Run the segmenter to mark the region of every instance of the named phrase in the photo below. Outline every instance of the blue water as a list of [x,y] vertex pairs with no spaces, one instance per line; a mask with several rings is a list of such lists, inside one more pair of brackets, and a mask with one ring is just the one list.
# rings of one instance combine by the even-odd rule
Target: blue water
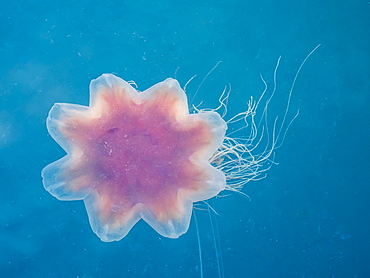
[[[370,6],[368,1],[53,1],[20,1],[2,2],[0,15],[0,277],[201,277],[201,270],[205,277],[370,277],[370,215],[369,163],[370,75],[369,30]],[[142,221],[135,226],[126,238],[118,242],[104,244],[91,230],[82,201],[60,202],[43,189],[40,174],[42,168],[65,154],[47,133],[45,122],[48,111],[55,102],[88,105],[88,87],[90,80],[104,73],[114,73],[126,80],[135,80],[141,91],[168,77],[176,77],[183,86],[193,75],[198,75],[187,87],[189,98],[196,105],[203,101],[202,107],[215,107],[225,85],[232,84],[229,113],[237,113],[243,110],[250,96],[258,97],[263,89],[260,73],[272,87],[273,73],[278,57],[282,56],[278,74],[278,89],[271,111],[272,116],[282,115],[294,74],[307,54],[318,44],[323,44],[309,59],[301,71],[294,90],[291,107],[292,115],[299,108],[300,114],[291,127],[282,146],[277,151],[275,159],[279,164],[272,167],[264,180],[248,183],[243,190],[251,199],[234,194],[214,200],[213,206],[218,215],[202,210],[196,211],[202,254],[202,268],[199,259],[197,231],[193,220],[187,234],[175,240],[163,238]],[[222,61],[203,84],[195,96],[202,79],[218,61]]]

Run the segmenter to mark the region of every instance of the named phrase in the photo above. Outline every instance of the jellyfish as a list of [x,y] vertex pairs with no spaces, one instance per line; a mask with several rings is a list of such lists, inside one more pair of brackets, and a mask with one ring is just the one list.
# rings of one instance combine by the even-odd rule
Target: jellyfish
[[[142,92],[137,91],[132,84],[112,74],[104,74],[90,82],[90,106],[57,103],[51,108],[47,120],[47,128],[51,136],[68,153],[64,157],[46,166],[42,171],[43,185],[48,192],[60,200],[83,200],[92,230],[103,242],[118,241],[125,237],[136,223],[142,219],[161,235],[170,238],[177,238],[188,231],[194,203],[208,200],[227,190],[239,192],[247,182],[261,178],[273,163],[274,150],[278,147],[279,138],[284,138],[291,121],[283,128],[289,108],[290,96],[295,83],[294,79],[288,102],[282,122],[279,129],[275,121],[270,131],[266,123],[267,109],[275,90],[263,105],[260,121],[256,121],[256,112],[261,103],[267,89],[267,84],[262,77],[265,89],[259,99],[249,98],[246,111],[237,114],[226,121],[225,116],[230,89],[225,89],[219,100],[220,106],[215,109],[200,109],[193,107],[193,113],[189,112],[187,97],[177,80],[169,78]],[[248,128],[249,132],[245,137],[234,136],[237,132]],[[269,139],[262,150],[257,148],[266,136]],[[238,128],[233,127],[228,133],[228,127],[240,124]]]
[[[194,203],[207,200],[218,195],[221,191],[228,190],[238,191],[245,183],[261,174],[260,166],[271,156],[275,144],[256,156],[250,147],[258,136],[258,128],[253,119],[259,103],[251,99],[248,104],[248,109],[226,121],[217,111],[225,105],[229,92],[225,90],[220,99],[220,107],[215,109],[198,109],[194,107],[194,113],[189,112],[186,94],[175,79],[167,79],[142,92],[138,92],[131,84],[112,74],[104,74],[90,83],[90,103],[88,107],[74,104],[55,104],[50,111],[47,120],[47,129],[56,142],[66,151],[67,155],[59,160],[48,165],[42,171],[43,183],[46,190],[60,200],[83,200],[88,214],[90,225],[99,238],[104,241],[116,241],[124,238],[135,224],[142,219],[164,237],[177,238],[188,230]],[[243,120],[246,125],[251,125],[250,132],[246,139],[236,139],[226,135],[227,126]],[[251,124],[246,120],[252,118]]]
[[[141,218],[161,235],[170,238],[177,238],[188,230],[193,207],[193,203],[206,200],[216,196],[223,190],[236,190],[259,172],[258,167],[262,161],[251,154],[248,142],[241,142],[226,135],[227,125],[253,115],[255,108],[251,102],[248,110],[233,117],[227,122],[214,110],[202,110],[196,109],[195,113],[189,113],[186,95],[176,80],[169,78],[142,92],[138,92],[127,82],[112,74],[104,74],[90,83],[90,102],[89,107],[71,104],[55,104],[50,111],[47,121],[48,131],[55,140],[67,153],[65,157],[45,167],[42,172],[43,182],[46,190],[60,200],[84,200],[92,230],[104,241],[121,240]],[[253,141],[257,133],[257,128],[254,124],[248,140]],[[226,92],[220,102],[222,106],[227,98]],[[270,154],[263,154],[265,160]]]

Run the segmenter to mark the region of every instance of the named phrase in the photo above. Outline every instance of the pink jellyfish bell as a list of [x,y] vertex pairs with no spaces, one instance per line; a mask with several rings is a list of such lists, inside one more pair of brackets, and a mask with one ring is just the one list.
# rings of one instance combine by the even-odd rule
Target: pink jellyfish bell
[[130,84],[111,74],[104,74],[90,83],[90,102],[89,107],[71,104],[55,104],[50,111],[47,121],[47,128],[54,140],[67,152],[66,156],[44,168],[42,174],[45,189],[60,200],[84,200],[92,230],[104,241],[113,241],[122,239],[141,218],[145,221],[163,237],[177,238],[188,230],[194,202],[206,200],[215,196],[226,187],[225,173],[218,168],[210,165],[224,141],[227,125],[218,113],[211,111],[200,111],[194,114],[189,114],[187,98],[176,80],[169,78],[142,92],[136,91]]

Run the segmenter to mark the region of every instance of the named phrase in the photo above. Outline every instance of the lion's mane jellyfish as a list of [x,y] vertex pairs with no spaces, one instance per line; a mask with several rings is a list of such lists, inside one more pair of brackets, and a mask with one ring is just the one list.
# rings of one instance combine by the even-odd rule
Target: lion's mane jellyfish
[[[258,178],[269,168],[272,155],[279,137],[283,137],[285,116],[280,128],[276,129],[276,122],[272,125],[272,130],[268,131],[265,119],[267,115],[267,107],[273,95],[264,102],[258,122],[254,119],[266,89],[259,100],[250,99],[246,110],[225,121],[223,118],[230,90],[225,90],[220,99],[220,106],[215,109],[193,109],[195,113],[189,113],[187,98],[176,79],[167,79],[142,92],[138,92],[127,82],[111,74],[104,74],[90,83],[90,102],[89,107],[71,104],[55,104],[50,111],[47,120],[48,131],[55,140],[67,153],[65,157],[46,166],[42,171],[43,183],[46,190],[60,200],[84,200],[92,230],[104,241],[114,241],[122,239],[141,218],[164,237],[177,238],[188,230],[194,202],[204,201],[216,196],[223,190],[239,191],[245,183]],[[257,150],[264,136],[270,138],[262,149]],[[240,130],[244,131],[248,130],[244,137],[234,135]],[[218,112],[223,110],[222,117]],[[240,126],[231,128],[235,124]]]

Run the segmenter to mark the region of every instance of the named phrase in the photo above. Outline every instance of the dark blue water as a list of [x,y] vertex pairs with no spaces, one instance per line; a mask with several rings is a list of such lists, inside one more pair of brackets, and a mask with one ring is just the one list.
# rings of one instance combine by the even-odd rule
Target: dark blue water
[[[203,107],[215,107],[224,86],[230,83],[232,87],[229,110],[231,114],[243,111],[250,96],[258,97],[264,88],[259,74],[263,74],[271,89],[273,73],[278,57],[282,56],[278,74],[278,90],[271,108],[272,116],[281,115],[296,71],[307,54],[318,44],[323,44],[309,59],[299,75],[292,98],[291,115],[300,108],[300,114],[291,127],[282,146],[277,151],[275,159],[279,164],[272,167],[265,179],[247,184],[243,191],[250,196],[250,200],[237,194],[215,200],[213,204],[219,215],[212,214],[214,235],[208,211],[196,210],[202,253],[202,268],[204,277],[318,277],[370,277],[370,241],[369,136],[370,70],[369,37],[370,6],[368,1],[313,1],[49,1],[18,1],[1,3],[0,15],[0,277],[201,277],[196,226],[193,220],[187,234],[175,240],[163,238],[141,220],[121,242],[103,243],[91,230],[82,201],[62,202],[51,196],[42,186],[40,170],[65,154],[48,134],[45,124],[48,111],[56,101],[88,105],[90,80],[104,73],[114,73],[126,80],[135,80],[141,91],[168,77],[176,77],[183,86],[193,75],[198,75],[187,87],[189,98],[196,105],[203,100]],[[198,95],[194,95],[202,79],[218,61],[223,61],[201,86]]]

